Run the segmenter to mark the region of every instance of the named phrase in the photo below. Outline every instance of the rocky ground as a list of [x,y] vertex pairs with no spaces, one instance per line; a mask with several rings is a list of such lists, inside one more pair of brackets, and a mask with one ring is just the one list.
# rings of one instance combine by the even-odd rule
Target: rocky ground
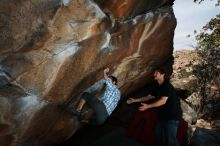
[[[199,62],[199,57],[195,50],[183,50],[174,52],[174,59],[173,72],[171,80],[176,89],[181,91],[185,91],[186,95],[185,94],[186,97],[185,102],[195,106],[199,106],[201,101],[201,96],[200,98],[196,92],[197,86],[196,82],[196,78],[192,73],[192,66],[198,64]],[[206,114],[206,118],[195,116],[199,118],[194,122],[196,123],[189,123],[189,137],[192,145],[203,145],[208,142],[210,146],[211,145],[220,144],[220,140],[215,139],[220,137],[220,120],[218,116],[213,116],[211,112],[208,114]],[[193,112],[196,113],[196,111]],[[191,116],[193,115],[188,115]]]
[[[192,66],[198,64],[199,62],[199,57],[195,50],[180,50],[182,51],[178,51],[174,52],[174,61],[172,78],[171,79],[172,83],[176,89],[183,90],[187,90],[187,94],[189,95],[186,100],[188,102],[190,102],[194,104],[200,104],[194,99],[200,100],[197,98],[199,98],[197,94],[195,92],[198,85],[196,85],[196,77],[193,75],[192,70],[193,69]],[[203,119],[199,119],[197,123],[198,125],[197,124],[198,127],[212,129],[212,126],[216,128],[218,124],[213,124],[219,122],[214,122],[219,120],[215,119],[214,121],[213,121],[208,121]]]
[[192,73],[192,66],[198,64],[199,60],[199,58],[196,52],[197,51],[184,50],[180,50],[182,51],[178,51],[174,52],[174,58],[173,73],[171,77],[172,84],[178,89],[182,89],[191,90],[188,86],[197,79],[195,77]]

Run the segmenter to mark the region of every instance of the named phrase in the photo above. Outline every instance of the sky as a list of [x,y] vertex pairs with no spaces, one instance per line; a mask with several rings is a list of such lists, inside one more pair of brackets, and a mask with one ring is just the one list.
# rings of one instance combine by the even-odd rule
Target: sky
[[[193,35],[194,29],[198,32],[200,32],[200,31],[205,24],[212,18],[216,16],[216,15],[220,13],[220,6],[216,7],[215,4],[217,0],[206,0],[200,4],[194,3],[193,0],[175,0],[174,5],[174,11],[177,21],[177,26],[175,31],[174,40],[174,50],[193,49],[194,47],[192,46],[196,46],[196,41],[194,36]],[[187,37],[190,33],[191,37]]]

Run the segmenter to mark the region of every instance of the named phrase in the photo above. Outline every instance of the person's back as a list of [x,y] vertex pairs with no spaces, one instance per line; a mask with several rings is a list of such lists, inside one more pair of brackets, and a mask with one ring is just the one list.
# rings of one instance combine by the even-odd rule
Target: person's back
[[[109,115],[111,114],[116,107],[118,103],[118,102],[120,99],[120,92],[117,86],[118,85],[113,84],[112,80],[115,80],[113,79],[105,79],[106,87],[104,94],[104,97],[103,95],[102,100],[105,105]],[[109,77],[112,78],[112,76]]]

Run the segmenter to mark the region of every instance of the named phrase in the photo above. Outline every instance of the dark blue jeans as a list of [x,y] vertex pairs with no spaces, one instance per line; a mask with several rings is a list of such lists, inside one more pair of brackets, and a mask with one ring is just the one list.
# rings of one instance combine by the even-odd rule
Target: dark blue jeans
[[179,121],[171,120],[160,120],[156,128],[156,140],[157,146],[164,146],[168,144],[168,146],[179,146],[179,143],[176,137],[178,125]]
[[84,92],[82,95],[82,97],[94,111],[95,112],[95,116],[94,116],[89,120],[89,124],[96,125],[100,125],[104,123],[108,117],[109,116],[107,112],[107,110],[103,102],[101,101],[95,96],[87,92]]

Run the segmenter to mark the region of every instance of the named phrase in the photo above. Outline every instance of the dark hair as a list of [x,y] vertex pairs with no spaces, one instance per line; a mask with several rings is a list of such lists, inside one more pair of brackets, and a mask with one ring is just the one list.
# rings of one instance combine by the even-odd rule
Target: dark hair
[[164,78],[165,80],[169,80],[170,78],[169,74],[168,74],[166,69],[164,68],[159,68],[154,71],[156,71],[162,74],[164,74]]
[[162,74],[166,74],[166,70],[163,68],[159,68],[154,71],[156,71],[160,72]]
[[111,76],[108,77],[112,80],[113,83],[114,81],[116,86],[118,82],[117,78],[111,75]]

